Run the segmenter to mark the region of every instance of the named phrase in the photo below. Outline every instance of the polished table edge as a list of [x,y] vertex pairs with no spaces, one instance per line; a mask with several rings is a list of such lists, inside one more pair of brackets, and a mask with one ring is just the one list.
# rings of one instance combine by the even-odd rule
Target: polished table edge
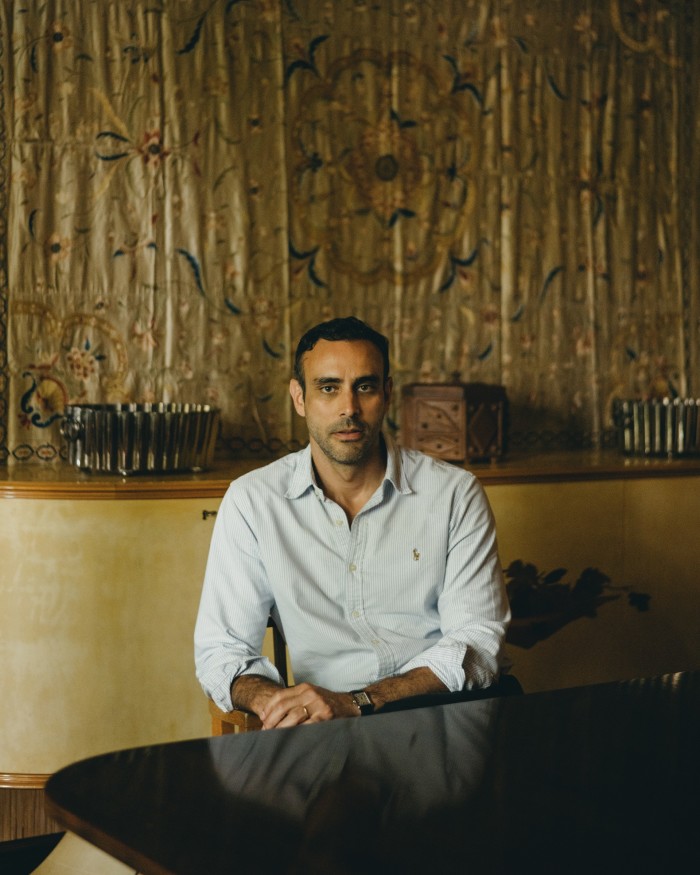
[[[281,457],[269,455],[264,457],[217,460],[209,470],[200,472],[163,474],[151,473],[126,476],[115,474],[85,472],[65,462],[37,463],[17,463],[0,467],[0,498],[73,500],[158,499],[180,498],[221,499],[232,481]],[[503,459],[491,462],[455,464],[473,472],[485,486],[525,484],[700,476],[700,457],[657,457],[627,456],[616,450],[566,451],[547,453],[509,453]]]
[[78,817],[64,811],[53,803],[50,797],[44,794],[44,806],[46,814],[56,822],[61,830],[69,831],[133,869],[135,875],[139,875],[143,870],[150,875],[174,875],[172,870],[163,866],[153,859],[145,857],[142,853],[135,851],[126,844],[116,839],[103,830],[97,827],[86,827],[83,821]]
[[[231,735],[218,738],[206,737],[156,745],[150,745],[94,756],[61,769],[49,781],[44,793],[46,812],[62,827],[69,830],[130,866],[149,875],[173,875],[173,871],[148,855],[145,851],[130,847],[126,842],[109,833],[104,826],[98,826],[63,806],[52,797],[52,780],[56,776],[60,793],[61,784],[71,770],[107,758],[133,754],[137,759],[140,753],[150,755],[160,748],[195,745],[203,742],[227,745],[234,745],[244,736]],[[590,701],[600,690],[604,702],[606,694],[617,688],[631,694],[644,688],[660,688],[674,690],[696,686],[700,675],[699,670],[690,670],[664,673],[656,676],[614,681],[506,697],[497,701],[509,703],[508,707],[516,710],[538,700],[554,702],[561,701],[566,711],[582,695],[582,701]],[[383,715],[378,711],[373,720],[396,717],[396,712]],[[463,707],[477,703],[468,702],[450,703],[444,707]],[[303,732],[308,731],[304,726],[282,732]],[[324,724],[320,724],[314,728],[322,731]],[[552,710],[545,704],[545,714]],[[403,712],[402,718],[409,717]]]

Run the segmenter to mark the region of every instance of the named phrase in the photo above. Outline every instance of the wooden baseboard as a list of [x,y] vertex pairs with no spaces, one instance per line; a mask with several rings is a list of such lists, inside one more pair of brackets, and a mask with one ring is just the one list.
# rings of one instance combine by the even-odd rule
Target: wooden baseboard
[[45,812],[43,788],[5,788],[0,788],[0,842],[11,841],[56,833],[60,831],[59,825]]

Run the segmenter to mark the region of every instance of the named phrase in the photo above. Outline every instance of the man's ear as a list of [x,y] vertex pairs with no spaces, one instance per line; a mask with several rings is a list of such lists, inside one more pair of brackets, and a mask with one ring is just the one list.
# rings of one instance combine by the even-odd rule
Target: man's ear
[[304,391],[300,383],[296,379],[292,378],[289,385],[289,389],[294,405],[296,411],[300,416],[305,417]]

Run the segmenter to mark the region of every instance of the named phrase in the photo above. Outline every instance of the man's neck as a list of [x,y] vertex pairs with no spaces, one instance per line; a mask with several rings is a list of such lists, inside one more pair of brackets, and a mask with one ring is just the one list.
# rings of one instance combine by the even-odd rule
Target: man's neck
[[387,464],[387,450],[382,437],[376,452],[371,457],[356,465],[341,464],[330,459],[312,442],[311,450],[312,460],[317,481],[326,496],[338,504],[345,512],[350,523],[376,491],[385,476]]

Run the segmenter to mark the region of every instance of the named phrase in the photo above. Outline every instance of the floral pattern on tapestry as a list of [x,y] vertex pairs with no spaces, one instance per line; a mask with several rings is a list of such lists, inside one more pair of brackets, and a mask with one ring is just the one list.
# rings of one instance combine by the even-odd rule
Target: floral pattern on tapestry
[[503,384],[510,396],[512,437],[526,446],[549,434],[592,444],[606,440],[614,399],[698,393],[698,187],[700,18],[692,5],[675,0],[447,0],[438,3],[295,0],[81,0],[60,6],[3,1],[0,10],[3,148],[1,160],[0,452],[3,460],[52,460],[63,454],[60,421],[67,404],[166,401],[210,403],[222,408],[223,449],[296,446],[306,436],[286,392],[296,338],[316,321],[354,312],[390,336],[396,386],[389,423],[397,429],[402,385],[414,382],[473,381]]

